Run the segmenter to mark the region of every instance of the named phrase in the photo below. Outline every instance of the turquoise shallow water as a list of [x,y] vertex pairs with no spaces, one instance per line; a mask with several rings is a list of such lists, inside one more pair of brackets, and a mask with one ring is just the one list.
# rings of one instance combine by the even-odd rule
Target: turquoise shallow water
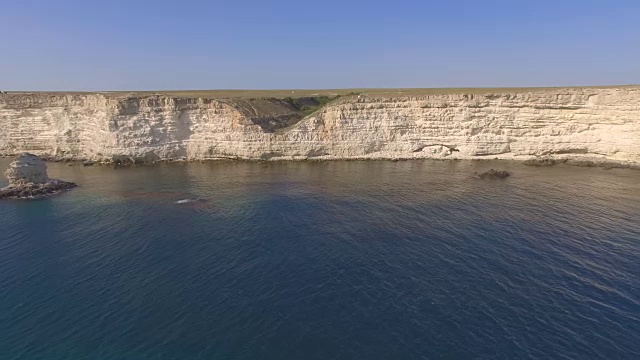
[[[251,163],[176,164],[118,169],[50,164],[50,175],[80,183],[79,188],[50,200],[0,202],[0,359],[535,359],[640,359],[640,171],[564,167],[532,168],[509,162],[463,162],[411,161],[407,162]],[[472,173],[494,167],[506,168],[515,174],[505,181],[483,181],[471,178]],[[0,159],[0,168],[5,168],[9,160]],[[176,204],[185,199],[199,200]]]

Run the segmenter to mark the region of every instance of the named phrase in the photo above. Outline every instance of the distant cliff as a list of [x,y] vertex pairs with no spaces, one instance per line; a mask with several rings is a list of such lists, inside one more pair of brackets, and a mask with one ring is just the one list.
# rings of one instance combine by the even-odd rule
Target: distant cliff
[[256,159],[362,159],[436,158],[453,159],[493,158],[508,159],[587,159],[625,164],[640,164],[640,87],[577,88],[519,91],[502,93],[433,95],[413,97],[344,96],[325,105],[326,99],[224,98],[219,99],[178,97],[163,95],[128,96],[107,94],[0,94],[0,155],[11,155],[27,151],[43,156],[111,162],[148,162],[171,159],[191,160],[225,158]]

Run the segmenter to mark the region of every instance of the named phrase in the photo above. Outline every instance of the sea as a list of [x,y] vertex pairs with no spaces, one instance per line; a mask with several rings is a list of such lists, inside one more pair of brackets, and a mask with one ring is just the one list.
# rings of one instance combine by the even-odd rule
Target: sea
[[[0,359],[188,359],[640,359],[640,170],[568,167],[529,167],[510,161],[420,161],[246,162],[176,163],[119,168],[49,163],[49,176],[79,183],[78,188],[48,199],[0,201]],[[480,180],[473,175],[491,168],[508,170],[513,176],[503,180]],[[11,159],[0,159],[0,170],[7,167]]]

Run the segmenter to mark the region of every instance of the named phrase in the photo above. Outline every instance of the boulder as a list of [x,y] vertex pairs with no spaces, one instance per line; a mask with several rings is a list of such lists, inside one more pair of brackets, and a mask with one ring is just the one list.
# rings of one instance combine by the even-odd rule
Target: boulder
[[41,159],[35,155],[28,153],[22,153],[11,163],[5,174],[10,183],[7,187],[0,189],[0,199],[41,198],[78,186],[74,183],[55,179],[48,178],[46,163]]
[[553,166],[559,164],[565,163],[568,161],[565,159],[541,158],[533,158],[535,159],[530,159],[523,161],[523,164],[529,166]]
[[479,174],[477,174],[477,177],[481,179],[503,179],[508,177],[511,175],[508,171],[491,169],[489,170]]

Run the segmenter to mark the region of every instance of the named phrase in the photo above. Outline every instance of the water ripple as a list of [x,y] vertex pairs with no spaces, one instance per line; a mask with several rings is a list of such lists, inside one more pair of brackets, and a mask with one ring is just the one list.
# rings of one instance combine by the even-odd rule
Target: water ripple
[[[372,162],[261,164],[177,164],[115,170],[96,167],[72,169],[51,164],[52,175],[81,183],[81,188],[46,201],[0,203],[0,287],[4,290],[0,302],[0,358],[15,359],[387,359],[391,358],[460,359],[638,359],[640,351],[640,172],[560,167],[531,169],[509,162]],[[515,175],[505,181],[485,182],[468,175],[492,167],[505,167]],[[182,199],[199,199],[193,202],[175,204]]]

